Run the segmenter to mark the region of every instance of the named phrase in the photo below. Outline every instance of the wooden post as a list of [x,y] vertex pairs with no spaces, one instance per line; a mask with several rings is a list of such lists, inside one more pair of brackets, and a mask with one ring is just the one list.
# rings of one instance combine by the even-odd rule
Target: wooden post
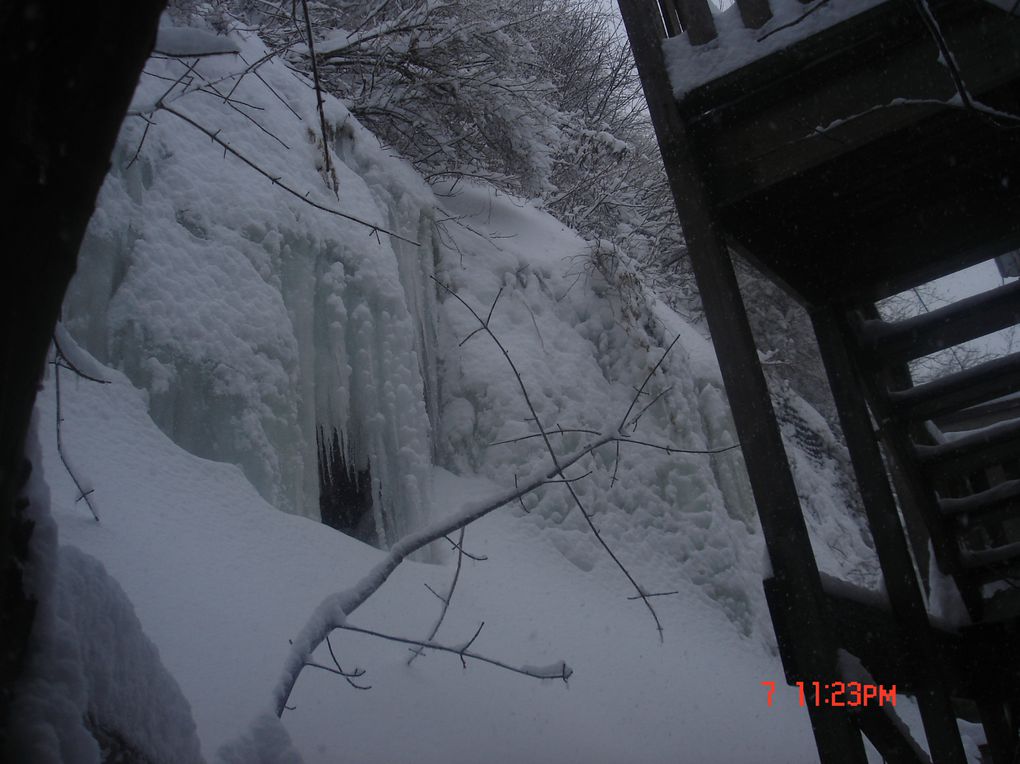
[[678,14],[686,32],[691,45],[696,46],[704,44],[716,38],[717,32],[707,0],[675,0]]
[[768,0],[737,0],[737,4],[745,27],[752,29],[758,29],[773,17]]
[[[773,571],[773,594],[769,599],[775,621],[795,619],[798,629],[786,654],[787,672],[808,681],[830,682],[841,678],[836,663],[836,645],[827,620],[824,595],[799,502],[729,254],[724,245],[700,173],[699,164],[690,151],[687,135],[667,79],[661,46],[663,29],[655,22],[658,12],[651,0],[620,0],[620,5],[669,180],[684,231],[739,436]],[[866,761],[862,739],[854,721],[843,711],[826,706],[808,707],[820,757],[828,764],[839,762],[861,764]]]
[[965,764],[966,760],[953,710],[940,667],[946,665],[946,656],[942,655],[934,639],[924,603],[872,423],[871,414],[865,402],[863,386],[847,348],[849,334],[835,308],[814,310],[812,318],[817,338],[873,537],[893,615],[916,656],[915,667],[918,678],[917,697],[934,764]]

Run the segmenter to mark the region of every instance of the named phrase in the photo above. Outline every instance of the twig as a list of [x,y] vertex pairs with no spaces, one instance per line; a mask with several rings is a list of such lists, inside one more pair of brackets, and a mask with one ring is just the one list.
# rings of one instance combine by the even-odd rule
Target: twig
[[619,433],[623,434],[624,428],[630,414],[651,378],[659,368],[679,340],[681,335],[678,334],[666,349],[662,356],[645,377],[641,385],[632,400],[618,427]]
[[[650,598],[654,597],[675,595],[679,593],[679,591],[667,591],[663,592],[648,593],[641,596]],[[636,596],[631,596],[626,599],[633,600],[639,599],[642,597]]]
[[777,27],[757,38],[757,42],[761,42],[773,35],[779,32],[797,25],[804,21],[809,16],[820,8],[827,4],[830,0],[822,0],[792,21]]
[[303,667],[311,654],[333,629],[337,628],[381,587],[407,557],[423,547],[460,529],[529,493],[611,440],[612,435],[602,434],[570,455],[559,458],[558,462],[539,471],[525,483],[484,501],[467,503],[456,513],[399,539],[382,559],[352,588],[328,596],[310,617],[298,637],[294,640],[279,682],[274,692],[274,708],[278,717],[282,714]]
[[[518,495],[518,500],[522,509],[525,514],[530,514],[530,511],[525,504],[523,498],[523,494]],[[519,488],[519,484],[518,477],[515,472],[514,479],[515,488]]]
[[78,366],[71,362],[67,356],[63,351],[55,334],[52,339],[54,344],[56,355],[56,361],[60,362],[63,367],[72,371],[80,377],[99,384],[111,384],[110,380],[101,379],[90,375],[81,370]]
[[940,59],[949,73],[957,92],[966,108],[973,108],[973,102],[956,61],[926,0],[914,0],[914,4],[925,26],[928,30],[940,52]]
[[424,583],[423,586],[438,599],[442,602],[447,602],[447,598],[440,594],[427,583]]
[[134,153],[126,168],[129,169],[138,159],[149,130],[153,123],[153,121],[147,117],[143,116],[141,117],[145,122],[146,124],[141,137]]
[[352,672],[345,672],[340,665],[333,650],[329,636],[327,634],[326,641],[329,653],[340,675],[353,687],[360,690],[367,690],[371,689],[371,685],[360,685],[352,680],[362,676],[366,673],[363,669],[357,668]]
[[[458,553],[455,570],[445,597],[440,595],[426,585],[442,602],[441,611],[424,642],[431,642],[437,634],[447,613],[460,576],[464,554],[463,545],[465,533],[465,528],[460,528],[458,541],[455,545]],[[405,665],[410,666],[417,657],[422,654],[423,648],[419,647],[413,650]]]
[[[580,433],[594,435],[601,435],[599,431],[589,429],[577,428],[567,428],[557,427],[557,431],[550,431],[551,434],[557,434],[564,435],[574,433]],[[501,445],[511,444],[530,439],[541,437],[540,433],[534,433],[514,438],[490,443],[485,446],[490,447]]]
[[539,679],[561,679],[565,684],[574,671],[563,661],[545,669],[525,666],[517,667],[479,654],[469,649],[479,635],[484,625],[484,621],[471,638],[462,647],[452,647],[429,641],[416,640],[387,634],[373,630],[352,626],[348,624],[340,624],[337,628],[376,637],[390,641],[453,654],[459,657],[464,668],[468,668],[466,659],[472,659],[523,675]]
[[[638,443],[613,432],[597,433],[592,440],[569,455],[561,456],[551,453],[551,464],[532,473],[528,480],[522,482],[515,479],[515,487],[481,501],[466,502],[458,511],[398,540],[378,563],[350,589],[328,595],[310,617],[292,645],[280,679],[274,691],[274,708],[277,715],[281,716],[307,659],[334,628],[345,628],[346,618],[360,607],[382,586],[409,555],[438,539],[447,538],[452,533],[537,489],[553,478],[562,477],[565,470],[598,449],[615,440]],[[646,594],[626,572],[639,597],[652,613],[662,638],[661,624],[649,600],[651,595]],[[586,520],[605,548],[605,543],[592,523],[590,515],[585,513]],[[649,444],[672,453],[681,453],[685,450]],[[433,277],[439,286],[455,295],[447,286]],[[577,500],[571,485],[567,484],[568,489]],[[480,322],[481,317],[467,305]],[[556,431],[547,431],[545,438]],[[718,451],[740,447],[736,445]],[[610,550],[609,554],[620,564]],[[448,650],[459,654],[460,650]]]
[[466,551],[461,544],[452,540],[448,536],[444,536],[444,539],[450,543],[453,548],[457,550],[465,556],[475,561],[484,561],[488,560],[488,557],[484,555],[475,555]]
[[[663,640],[663,630],[661,622],[656,611],[633,576],[607,543],[594,523],[590,514],[567,477],[559,458],[549,439],[549,434],[544,427],[518,369],[505,347],[488,325],[499,294],[494,301],[487,318],[483,319],[467,302],[445,284],[432,276],[431,278],[466,308],[478,322],[500,350],[511,369],[530,413],[537,427],[555,468],[556,475],[562,478],[574,504],[578,508],[598,542],[635,589],[654,621],[660,640]],[[639,394],[651,376],[656,371],[679,338],[679,334],[642,384]],[[636,395],[617,429],[621,430],[637,400]]]
[[[58,454],[67,472],[76,486],[79,495],[75,503],[84,499],[90,511],[96,522],[100,521],[98,514],[90,498],[93,489],[85,490],[70,464],[64,452],[62,440],[62,422],[60,376],[60,368],[68,368],[77,371],[61,352],[54,337],[55,357],[54,368],[56,411],[56,440]],[[62,357],[68,366],[60,363]]]
[[618,471],[620,463],[620,443],[618,439],[615,444],[615,448],[614,467],[610,482],[610,488],[614,487],[617,480]]
[[339,188],[337,176],[333,167],[329,151],[327,126],[324,108],[324,99],[319,77],[318,67],[314,44],[314,38],[307,4],[307,0],[301,0],[309,49],[311,66],[320,122],[324,163],[324,170],[335,194],[339,195]]
[[637,414],[630,423],[632,431],[636,431],[638,422],[643,414],[653,405],[667,393],[672,390],[672,385],[663,390],[658,394],[647,404]]

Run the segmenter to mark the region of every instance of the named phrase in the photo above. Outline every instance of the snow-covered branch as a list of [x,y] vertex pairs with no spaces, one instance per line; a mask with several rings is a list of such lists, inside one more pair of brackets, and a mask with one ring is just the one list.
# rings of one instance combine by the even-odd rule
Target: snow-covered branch
[[528,665],[516,666],[484,656],[469,649],[476,640],[484,627],[483,621],[471,638],[460,647],[449,646],[434,642],[431,638],[423,641],[395,636],[372,630],[345,624],[337,627],[341,629],[413,646],[417,655],[422,650],[426,649],[455,654],[460,658],[463,667],[467,668],[466,658],[485,663],[519,674],[539,679],[558,679],[566,683],[574,671],[563,661],[541,667]]
[[386,581],[406,558],[434,541],[443,538],[544,485],[569,467],[612,440],[612,434],[605,433],[569,455],[559,458],[558,462],[535,471],[517,487],[487,499],[466,502],[454,513],[400,539],[379,563],[351,588],[328,596],[317,608],[292,644],[282,675],[274,692],[274,705],[277,716],[281,715],[304,665],[330,632],[346,624],[346,618],[371,597]]

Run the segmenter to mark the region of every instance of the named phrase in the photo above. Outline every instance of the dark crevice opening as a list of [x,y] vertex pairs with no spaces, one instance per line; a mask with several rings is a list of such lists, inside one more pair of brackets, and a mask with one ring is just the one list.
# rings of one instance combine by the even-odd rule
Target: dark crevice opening
[[321,425],[317,431],[320,515],[323,523],[357,539],[374,546],[380,546],[373,510],[371,463],[367,462],[364,470],[357,467],[352,452],[348,450],[343,434],[333,427],[330,434]]

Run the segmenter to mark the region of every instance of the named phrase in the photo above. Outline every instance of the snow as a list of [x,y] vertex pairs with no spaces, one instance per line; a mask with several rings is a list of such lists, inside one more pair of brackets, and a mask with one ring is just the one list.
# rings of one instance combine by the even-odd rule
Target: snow
[[[331,640],[344,668],[364,667],[373,690],[359,693],[335,676],[307,668],[282,719],[291,743],[306,762],[333,762],[341,755],[358,762],[414,760],[425,762],[468,762],[495,750],[507,761],[673,761],[679,749],[695,760],[761,761],[762,751],[781,751],[785,761],[814,761],[815,754],[807,718],[792,696],[767,708],[758,682],[783,676],[776,655],[757,639],[741,636],[718,608],[689,589],[657,603],[666,629],[663,645],[612,571],[579,572],[529,519],[502,513],[468,528],[465,548],[487,561],[466,560],[454,604],[438,638],[446,644],[464,643],[483,620],[487,625],[472,649],[515,664],[550,665],[564,658],[574,671],[569,684],[540,682],[471,662],[465,672],[455,656],[427,655],[406,667],[407,650],[359,635],[337,634]],[[75,500],[74,488],[58,460],[50,433],[54,404],[52,383],[41,392],[39,411],[43,460],[62,540],[100,558],[134,604],[140,621],[190,702],[206,759],[213,760],[225,744],[225,761],[269,761],[250,756],[264,746],[289,751],[282,729],[266,717],[274,686],[297,629],[330,592],[351,587],[383,554],[318,524],[276,511],[264,502],[236,468],[189,455],[170,441],[147,417],[144,396],[114,369],[103,369],[108,386],[83,380],[62,386],[66,446],[93,480],[104,518],[98,525]],[[406,562],[357,613],[356,625],[422,639],[439,605],[422,583],[443,591],[452,566]],[[436,471],[434,494],[444,507],[477,500],[497,489],[490,481]],[[315,659],[331,666],[326,652]]]
[[188,27],[175,27],[163,22],[158,30],[154,52],[168,56],[204,56],[209,55],[232,54],[240,52],[236,42],[222,35],[215,34],[205,30]]
[[[126,594],[97,559],[71,546],[57,546],[57,529],[49,512],[50,498],[35,442],[28,447],[35,466],[29,488],[31,518],[35,525],[30,566],[26,573],[27,590],[38,600],[28,664],[13,707],[4,751],[9,760],[50,764],[98,764],[102,753],[92,733],[97,729],[106,735],[129,738],[132,748],[154,764],[185,764],[202,761],[190,708],[173,677],[164,669],[158,650],[147,637]],[[56,499],[57,506],[74,504],[74,493]]]
[[[336,100],[326,98],[327,136],[341,191],[335,196],[320,173],[322,145],[313,93],[306,81],[272,58],[254,76],[238,74],[267,52],[255,36],[233,34],[237,55],[205,58],[167,94],[186,66],[160,57],[149,61],[132,106],[136,112],[167,103],[315,203],[350,217],[325,214],[287,193],[164,108],[126,122],[66,301],[58,342],[74,364],[106,385],[60,372],[64,449],[101,510],[101,524],[90,517],[55,451],[53,378],[40,393],[38,431],[61,542],[99,560],[123,591],[191,708],[203,756],[211,761],[473,762],[497,752],[507,761],[675,761],[678,750],[694,761],[814,761],[808,715],[784,687],[769,708],[760,683],[783,677],[761,586],[768,564],[739,448],[706,454],[738,443],[717,365],[703,328],[685,321],[635,278],[624,252],[610,274],[591,269],[592,246],[532,203],[467,181],[430,189],[407,165],[394,158]],[[551,470],[541,438],[500,444],[538,431],[507,358],[475,320],[446,287],[475,309],[508,350],[538,416],[559,454],[583,456],[566,471],[581,502],[643,592],[676,592],[652,600],[664,628],[662,642],[634,587],[608,557],[562,484],[544,485],[466,529],[467,557],[437,643],[462,646],[485,623],[471,650],[516,666],[572,668],[569,684],[531,679],[458,657],[430,652],[408,667],[406,647],[342,630],[330,640],[343,669],[363,668],[371,691],[359,691],[334,674],[302,664],[330,627],[346,625],[423,640],[441,605],[423,585],[446,592],[457,555],[440,539],[424,554],[403,560],[416,539],[431,538]],[[818,412],[787,391],[791,428],[783,433],[821,566],[826,573],[874,589],[877,583],[856,573],[871,553],[839,482],[839,444]],[[340,428],[357,467],[371,467],[382,553],[317,523],[316,429]],[[671,453],[625,444],[584,452],[588,443],[622,428],[635,438],[692,452]],[[325,644],[311,658],[323,667],[335,665]],[[297,679],[281,721],[271,713]],[[817,434],[816,448],[804,446],[803,428]]]
[[704,84],[750,64],[759,59],[780,51],[798,41],[876,6],[888,0],[819,0],[807,6],[798,0],[770,0],[773,17],[758,30],[745,28],[736,5],[713,17],[718,35],[714,40],[699,46],[691,46],[685,33],[662,42],[667,69],[675,96],[681,100],[691,91]]

